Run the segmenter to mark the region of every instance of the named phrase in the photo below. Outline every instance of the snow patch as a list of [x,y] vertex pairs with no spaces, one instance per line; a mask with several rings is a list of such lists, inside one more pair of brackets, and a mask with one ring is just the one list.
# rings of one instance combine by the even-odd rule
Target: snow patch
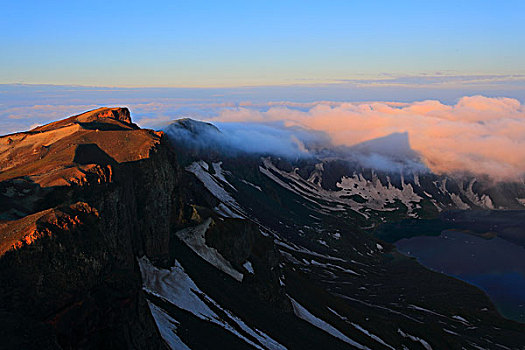
[[328,248],[329,248],[329,247],[326,241],[319,239],[318,238],[317,242],[322,245]]
[[240,181],[248,185],[253,187],[258,190],[262,192],[262,190],[260,186],[256,185],[245,180],[242,180]]
[[[264,333],[259,330],[250,328],[239,318],[221,306],[202,291],[186,273],[184,269],[176,259],[173,266],[169,269],[160,269],[154,266],[145,256],[138,260],[143,282],[143,289],[147,292],[156,296],[178,307],[191,313],[201,319],[217,324],[238,337],[247,343],[260,350],[268,349],[273,350],[286,350],[286,348]],[[226,314],[229,319],[223,319],[208,306],[212,305]],[[232,324],[234,324],[242,329],[246,333],[256,339],[258,343],[256,343],[240,333]]]
[[185,344],[182,341],[178,336],[176,332],[179,322],[174,319],[170,316],[162,309],[149,301],[148,300],[148,305],[156,323],[160,333],[162,337],[168,345],[172,350],[190,350],[190,348]]
[[377,210],[387,210],[386,204],[394,204],[397,199],[404,204],[408,209],[410,215],[415,208],[414,203],[423,200],[420,196],[415,193],[412,184],[406,184],[403,180],[401,184],[401,189],[392,185],[389,178],[386,186],[382,184],[380,180],[375,176],[371,181],[366,179],[360,174],[355,174],[351,177],[343,177],[340,182],[335,185],[340,188],[345,195],[357,195],[365,199],[366,203],[365,207]]
[[316,262],[318,261],[312,259],[310,263],[309,261],[308,264],[309,264],[326,268],[328,269],[332,268],[332,270],[338,270],[343,272],[348,273],[359,276],[360,275],[356,272],[350,269],[344,268],[340,266],[334,264],[328,263],[324,263]]
[[215,172],[214,177],[231,187],[233,190],[237,191],[237,189],[232,185],[231,185],[225,177],[225,171],[221,168],[222,162],[217,162],[219,163],[212,163],[213,168],[214,172]]
[[[476,205],[481,207],[484,208],[490,209],[494,209],[494,207],[491,197],[485,194],[479,195],[477,195],[473,190],[473,186],[476,181],[477,181],[474,177],[469,183],[467,187],[467,190],[463,192],[467,199]],[[464,186],[460,186],[461,189]]]
[[215,212],[224,217],[233,218],[237,218],[244,219],[244,217],[238,214],[232,210],[223,203],[221,203],[216,207],[214,208]]
[[[209,192],[222,202],[240,213],[243,212],[240,206],[230,194],[223,188],[218,180],[207,171],[206,166],[207,168],[207,163],[201,161],[195,162],[185,168],[188,171],[194,174],[203,184]],[[205,168],[203,164],[206,164]]]
[[243,265],[243,266],[249,273],[254,274],[254,270],[252,265],[250,261],[246,261]]
[[467,203],[463,202],[460,196],[454,193],[450,193],[449,195],[456,207],[463,210],[470,209],[470,207]]
[[243,278],[243,274],[233,268],[228,260],[227,260],[214,248],[207,246],[205,240],[205,234],[210,224],[212,219],[208,217],[202,224],[184,229],[176,232],[176,235],[192,249],[195,253],[218,269],[226,273],[238,281],[241,282]]
[[363,328],[359,325],[355,323],[351,323],[354,327],[374,340],[379,343],[393,350],[395,350],[395,348],[388,344],[384,341],[382,339]]
[[416,305],[410,304],[408,307],[415,310],[421,311],[438,316],[445,318],[449,318],[446,316],[441,314]]
[[292,303],[293,309],[296,316],[306,321],[316,327],[328,333],[334,337],[339,339],[359,349],[366,349],[370,350],[369,348],[349,338],[334,327],[326,322],[318,318],[311,313],[305,308],[291,297],[288,297]]
[[443,331],[450,334],[454,335],[459,336],[459,334],[453,331],[449,330],[445,328],[443,328]]
[[[322,179],[322,167],[317,168],[311,175],[309,179],[305,180],[298,174],[296,169],[291,172],[286,172],[279,169],[273,164],[270,158],[263,159],[263,166],[259,167],[260,171],[276,183],[311,202],[315,203],[323,209],[331,211],[344,211],[346,206],[367,218],[370,217],[361,211],[367,208],[379,211],[393,211],[397,209],[390,206],[400,200],[408,209],[408,214],[412,214],[413,210],[416,209],[415,203],[419,202],[423,199],[414,192],[412,184],[408,184],[402,183],[402,188],[400,189],[394,186],[389,182],[387,186],[383,185],[380,180],[376,177],[371,181],[366,179],[360,174],[355,174],[351,177],[343,177],[340,182],[336,184],[340,191],[335,191],[325,190],[320,184],[319,179]],[[364,203],[348,198],[353,195],[357,195],[364,199]],[[286,182],[274,174],[279,174]],[[322,205],[323,202],[331,205]]]
[[190,312],[199,318],[210,321],[219,321],[218,316],[206,305],[199,296],[202,292],[185,272],[179,262],[175,260],[175,265],[169,269],[161,269],[154,267],[146,257],[138,259],[141,272],[143,284],[143,289],[152,294],[164,299],[180,308]]
[[404,332],[400,329],[398,327],[398,333],[402,336],[411,340],[415,342],[419,342],[426,350],[432,350],[432,348],[429,343],[422,339],[418,337],[408,334]]
[[464,318],[458,315],[454,315],[453,317],[452,315],[452,318],[461,322],[465,324],[466,325],[470,325],[470,323]]
[[294,244],[294,246],[281,240],[275,240],[274,243],[279,246],[283,247],[287,249],[295,252],[313,256],[316,257],[328,260],[344,262],[348,262],[346,260],[336,257],[328,255],[324,255],[316,252],[314,252],[304,247],[298,246]]

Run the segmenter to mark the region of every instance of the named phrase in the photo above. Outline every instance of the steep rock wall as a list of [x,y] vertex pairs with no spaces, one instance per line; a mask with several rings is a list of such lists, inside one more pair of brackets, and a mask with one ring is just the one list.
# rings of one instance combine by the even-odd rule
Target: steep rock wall
[[[57,139],[45,147],[58,150],[76,148],[75,157],[69,163],[65,161],[39,175],[58,185],[65,179],[68,184],[64,186],[47,186],[48,182],[38,184],[38,178],[29,178],[33,173],[17,173],[3,182],[30,181],[46,189],[46,195],[56,198],[34,207],[38,210],[17,220],[0,222],[0,337],[7,347],[38,348],[165,348],[150,312],[141,287],[141,279],[136,257],[144,255],[159,264],[166,264],[169,259],[170,228],[177,216],[180,205],[176,202],[180,171],[177,167],[173,154],[162,134],[142,130],[131,124],[127,109],[109,109],[87,117],[68,118],[65,123],[42,127],[36,136],[43,137],[49,132],[71,127],[71,123],[80,125],[79,131]],[[116,161],[127,150],[119,149],[137,141],[143,149],[133,149],[139,155],[123,161]],[[52,159],[67,159],[67,154],[51,154]],[[61,204],[46,209],[45,203]],[[85,147],[86,138],[92,146]]]

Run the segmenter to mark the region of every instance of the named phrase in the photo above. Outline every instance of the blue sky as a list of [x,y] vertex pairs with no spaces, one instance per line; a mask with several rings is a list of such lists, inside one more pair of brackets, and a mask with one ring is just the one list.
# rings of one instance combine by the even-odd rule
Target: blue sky
[[229,109],[250,105],[257,111],[267,109],[274,102],[312,103],[322,101],[391,101],[411,103],[431,99],[454,106],[463,96],[509,97],[525,103],[525,1],[508,0],[504,1],[422,1],[144,1],[18,1],[0,2],[0,134],[22,130],[100,106],[129,106],[140,125],[151,126],[179,117],[212,118]]
[[3,1],[1,6],[0,35],[0,83],[41,83],[58,85],[207,87],[341,83],[345,81],[401,78],[424,79],[429,76],[448,77],[465,76],[504,76],[512,82],[512,76],[525,74],[525,1],[349,1],[342,1],[50,1]]

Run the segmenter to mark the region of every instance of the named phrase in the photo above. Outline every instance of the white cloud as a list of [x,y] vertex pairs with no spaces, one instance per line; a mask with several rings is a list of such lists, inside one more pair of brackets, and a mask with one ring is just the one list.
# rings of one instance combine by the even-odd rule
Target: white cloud
[[244,107],[222,110],[215,120],[226,121],[249,121],[256,122],[283,121],[288,125],[297,125],[328,133],[335,145],[351,145],[398,132],[407,132],[413,149],[420,153],[427,166],[434,172],[467,172],[488,174],[497,179],[521,177],[525,172],[525,108],[518,100],[507,98],[491,98],[480,96],[462,97],[454,106],[431,100],[410,103],[369,102],[365,103],[315,103],[305,110],[298,110],[295,103],[283,103],[263,111]]

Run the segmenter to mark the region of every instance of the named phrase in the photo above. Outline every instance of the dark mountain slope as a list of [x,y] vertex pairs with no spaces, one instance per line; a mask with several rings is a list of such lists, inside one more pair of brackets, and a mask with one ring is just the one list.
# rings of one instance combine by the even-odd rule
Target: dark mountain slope
[[[339,193],[333,194],[316,180],[324,178],[331,169],[327,165],[336,160],[303,159],[293,160],[267,156],[260,158],[249,154],[221,155],[203,151],[194,153],[193,159],[186,159],[183,164],[205,188],[198,191],[212,193],[216,201],[206,205],[223,217],[241,217],[256,223],[264,234],[273,237],[281,256],[281,274],[279,281],[290,299],[296,316],[335,337],[343,335],[347,346],[375,349],[390,348],[409,348],[458,349],[506,347],[520,349],[525,342],[525,329],[523,325],[503,319],[483,292],[468,284],[439,273],[426,270],[414,260],[401,255],[389,244],[375,239],[371,234],[371,228],[378,223],[398,220],[407,217],[407,204],[418,210],[416,204],[432,206],[434,216],[441,210],[455,207],[452,199],[460,196],[473,205],[478,194],[464,193],[442,184],[443,176],[427,174],[432,179],[427,186],[422,178],[399,175],[397,183],[391,174],[374,172],[363,168],[353,169],[343,161],[344,171],[336,181],[341,183],[341,177],[351,177],[354,171],[364,171],[351,180],[366,197],[364,202],[342,201]],[[235,310],[235,303],[228,303],[221,294],[217,295],[216,285],[209,285],[195,274],[190,274],[207,295],[214,295],[214,300]],[[278,338],[279,331],[267,329],[268,333],[286,347],[295,348],[300,343],[290,342],[293,332],[287,331],[288,339]],[[172,139],[179,154],[185,152],[185,143]],[[423,198],[419,194],[432,187],[437,195]],[[301,168],[312,165],[308,174],[301,174]],[[251,322],[258,318],[253,315],[246,315]],[[179,128],[178,123],[169,128]],[[454,185],[455,179],[448,179]]]
[[[525,341],[524,326],[502,318],[484,294],[472,286],[427,269],[396,252],[390,244],[379,241],[368,233],[371,224],[408,215],[403,203],[410,204],[419,192],[409,190],[416,180],[392,179],[392,187],[382,177],[379,198],[370,190],[365,202],[344,202],[321,185],[331,168],[311,161],[296,164],[288,160],[242,154],[225,157],[220,146],[212,148],[192,138],[220,134],[214,126],[185,119],[174,124],[178,137],[170,139],[163,133],[140,129],[132,123],[127,109],[98,109],[26,132],[0,137],[0,336],[0,348],[80,348],[145,349],[170,347],[176,349],[404,349],[521,348]],[[363,195],[372,172],[352,178]],[[334,166],[334,191],[347,170]]]

